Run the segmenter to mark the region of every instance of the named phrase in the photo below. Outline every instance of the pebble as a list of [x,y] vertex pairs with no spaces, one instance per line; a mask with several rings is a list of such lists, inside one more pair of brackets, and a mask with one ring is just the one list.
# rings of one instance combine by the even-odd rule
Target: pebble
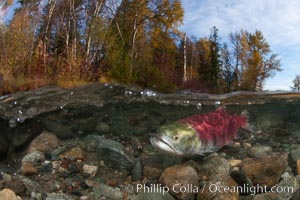
[[281,177],[281,181],[277,184],[275,186],[276,188],[281,189],[283,190],[279,192],[278,191],[278,195],[284,199],[291,199],[294,193],[298,190],[299,190],[299,181],[296,177],[291,174],[290,174],[287,172],[285,172]]
[[[19,185],[18,188],[22,188],[23,185],[24,188],[23,190],[31,191],[32,193],[32,191],[37,192],[42,190],[42,185],[38,182],[34,180],[33,179],[26,176],[18,175],[20,176],[18,176],[22,184],[22,185]],[[14,190],[17,194],[21,194],[21,190],[19,191],[15,189]]]
[[94,177],[96,175],[98,168],[98,166],[96,166],[84,164],[83,167],[83,172],[91,175],[91,177]]
[[296,161],[300,159],[300,145],[298,145],[294,147],[293,148],[291,151],[291,156],[294,162],[298,162]]
[[[223,174],[216,174],[206,185],[209,187],[205,187],[204,190],[200,189],[197,195],[197,200],[238,200],[239,198],[239,191],[236,189],[238,185],[237,184],[229,175]],[[225,188],[229,188],[228,190]]]
[[32,163],[28,162],[22,162],[21,168],[20,169],[22,174],[26,176],[29,176],[36,175],[40,172],[39,171]]
[[243,143],[243,145],[245,148],[249,148],[252,147],[251,143]]
[[[183,158],[179,156],[171,156],[167,154],[158,152],[152,152],[150,153],[155,153],[150,156],[142,160],[144,166],[146,166],[146,165],[164,169],[171,166],[181,164],[183,160]],[[151,148],[153,149],[152,145]]]
[[297,175],[300,175],[300,159],[298,159],[296,163],[296,164],[297,169],[296,167]]
[[95,152],[99,143],[101,143],[104,139],[105,141],[105,138],[101,136],[97,135],[89,135],[87,136],[83,139],[84,147],[84,148],[88,150],[87,151],[91,152]]
[[273,193],[264,193],[260,194],[257,194],[253,196],[249,196],[252,198],[248,198],[246,199],[246,197],[244,198],[239,199],[241,200],[245,200],[243,199],[248,200],[267,200],[265,199],[270,200],[287,200],[285,199],[284,199],[277,194]]
[[273,150],[272,147],[265,145],[261,145],[257,146],[253,146],[248,150],[248,154],[250,157],[257,158],[269,155]]
[[240,142],[235,142],[233,145],[233,147],[238,148],[242,147],[241,146]]
[[82,148],[78,147],[75,147],[71,149],[59,155],[59,156],[62,160],[64,158],[75,161],[76,160],[84,161],[86,158],[85,153]]
[[0,200],[21,200],[21,198],[16,195],[15,192],[10,189],[6,188],[0,191]]
[[110,128],[108,124],[104,122],[99,122],[101,123],[98,123],[95,129],[97,132],[104,133],[108,133],[110,129]]
[[209,178],[214,176],[217,174],[229,174],[230,169],[230,165],[228,161],[225,159],[217,155],[215,156],[210,156],[206,158],[204,158],[204,160],[199,162],[199,168],[195,170],[198,170],[196,171],[201,172],[201,174],[206,176]]
[[241,165],[242,161],[242,160],[235,159],[231,159],[230,158],[229,163],[231,167],[231,168],[238,167]]
[[38,164],[36,163],[41,162],[45,160],[45,157],[43,153],[39,151],[34,151],[30,153],[29,153],[23,157],[22,162],[29,162],[34,164]]
[[8,173],[1,172],[0,175],[2,179],[2,181],[3,181],[7,182],[12,180],[12,179],[11,175],[7,174]]
[[142,176],[142,172],[143,168],[141,161],[141,159],[140,158],[136,158],[134,164],[132,172],[132,177],[134,181],[141,180]]
[[55,134],[49,132],[45,132],[45,131],[43,132],[33,140],[32,140],[27,149],[27,152],[30,153],[34,151],[39,151],[44,153],[49,151],[59,146],[61,143],[60,141]]
[[129,171],[132,170],[134,164],[134,160],[135,160],[132,153],[127,150],[121,143],[112,140],[106,139],[102,139],[98,144],[96,149],[97,153],[98,160],[103,160],[107,166],[108,166],[114,169],[121,170]]
[[97,198],[101,198],[99,197],[103,196],[109,199],[118,200],[123,200],[123,195],[121,191],[109,186],[102,183],[94,183],[92,187],[94,193],[96,197]]
[[158,179],[161,175],[163,171],[163,169],[150,166],[144,166],[143,171],[143,176],[148,178],[149,179]]
[[51,194],[47,194],[47,196],[45,200],[73,200],[75,199],[70,196],[65,194],[59,193],[49,193]]
[[57,169],[62,165],[62,161],[53,161],[52,163],[52,167],[53,169]]
[[43,199],[42,194],[42,193],[31,192],[31,195],[32,199],[38,200],[42,200]]
[[80,200],[89,200],[89,196],[82,196],[81,195]]
[[[237,184],[243,188],[245,187],[243,186],[247,186],[249,187],[253,186],[252,182],[248,176],[247,178],[247,176],[243,171],[237,170],[235,170],[231,172],[230,176],[234,179]],[[241,192],[240,190],[241,195],[249,195],[251,194],[247,191],[242,190]]]
[[54,121],[47,120],[43,120],[43,123],[46,128],[48,131],[53,133],[59,138],[63,140],[71,138],[73,138],[77,135],[71,130],[71,127],[67,126],[64,125]]
[[[159,181],[161,184],[170,188],[170,193],[171,193],[178,198],[183,199],[189,199],[194,197],[197,192],[197,191],[193,190],[198,188],[198,178],[197,171],[192,167],[188,165],[175,165],[165,169],[159,179]],[[180,190],[180,188],[184,188],[187,190]]]
[[145,193],[140,193],[136,195],[133,195],[129,196],[129,199],[132,200],[175,200],[173,196],[172,195],[168,193],[156,192],[149,192]]
[[19,175],[14,177],[13,177],[11,181],[7,182],[4,182],[3,188],[8,188],[14,191],[17,195],[21,196],[25,194],[27,187],[27,186],[21,179]]
[[287,159],[287,154],[281,154],[277,153],[272,155],[258,158],[247,158],[243,160],[242,164],[241,169],[251,180],[253,184],[254,185],[258,184],[262,186],[266,185],[267,187],[271,187],[275,185],[279,181],[281,176],[287,167],[288,166]]

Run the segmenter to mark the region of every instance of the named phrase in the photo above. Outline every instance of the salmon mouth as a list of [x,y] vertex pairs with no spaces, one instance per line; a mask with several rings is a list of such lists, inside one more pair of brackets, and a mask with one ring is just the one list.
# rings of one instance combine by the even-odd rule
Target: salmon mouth
[[152,145],[160,150],[164,151],[168,153],[178,154],[182,154],[176,150],[173,146],[168,143],[168,141],[161,137],[152,137],[150,140],[150,142]]

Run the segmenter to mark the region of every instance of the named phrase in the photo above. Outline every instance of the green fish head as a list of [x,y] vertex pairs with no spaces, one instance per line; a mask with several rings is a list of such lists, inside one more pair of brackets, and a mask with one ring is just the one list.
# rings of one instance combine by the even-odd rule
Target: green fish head
[[164,126],[162,127],[158,130],[158,134],[154,137],[150,139],[151,144],[156,148],[160,150],[171,154],[180,155],[191,155],[198,154],[201,144],[200,138],[198,137],[196,132],[190,125],[182,123],[176,122]]

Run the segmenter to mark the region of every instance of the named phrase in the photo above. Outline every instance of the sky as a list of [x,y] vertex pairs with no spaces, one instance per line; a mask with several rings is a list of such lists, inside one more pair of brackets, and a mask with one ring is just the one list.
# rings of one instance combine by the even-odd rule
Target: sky
[[296,75],[300,75],[300,0],[181,0],[185,11],[184,24],[180,29],[189,35],[193,35],[198,38],[202,37],[209,36],[211,27],[216,26],[219,30],[219,34],[223,42],[227,40],[229,33],[238,31],[242,29],[252,32],[256,30],[260,30],[271,47],[272,53],[276,53],[281,60],[282,67],[283,71],[279,72],[272,78],[267,79],[263,89],[268,90],[289,90],[293,84],[292,82]]

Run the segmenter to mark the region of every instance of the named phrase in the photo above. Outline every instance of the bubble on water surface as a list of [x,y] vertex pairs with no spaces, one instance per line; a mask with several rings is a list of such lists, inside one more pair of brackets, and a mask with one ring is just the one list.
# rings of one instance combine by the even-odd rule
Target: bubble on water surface
[[133,95],[133,92],[130,90],[125,90],[124,94],[125,92],[125,97],[129,97]]
[[201,103],[197,103],[196,105],[197,109],[201,110],[203,106],[202,105]]
[[184,106],[189,106],[190,105],[190,101],[188,100],[184,100],[182,104]]
[[221,101],[215,101],[215,105],[216,107],[220,107],[221,105]]
[[141,91],[141,96],[146,97],[156,97],[157,96],[157,92],[152,90],[144,89],[146,90]]

